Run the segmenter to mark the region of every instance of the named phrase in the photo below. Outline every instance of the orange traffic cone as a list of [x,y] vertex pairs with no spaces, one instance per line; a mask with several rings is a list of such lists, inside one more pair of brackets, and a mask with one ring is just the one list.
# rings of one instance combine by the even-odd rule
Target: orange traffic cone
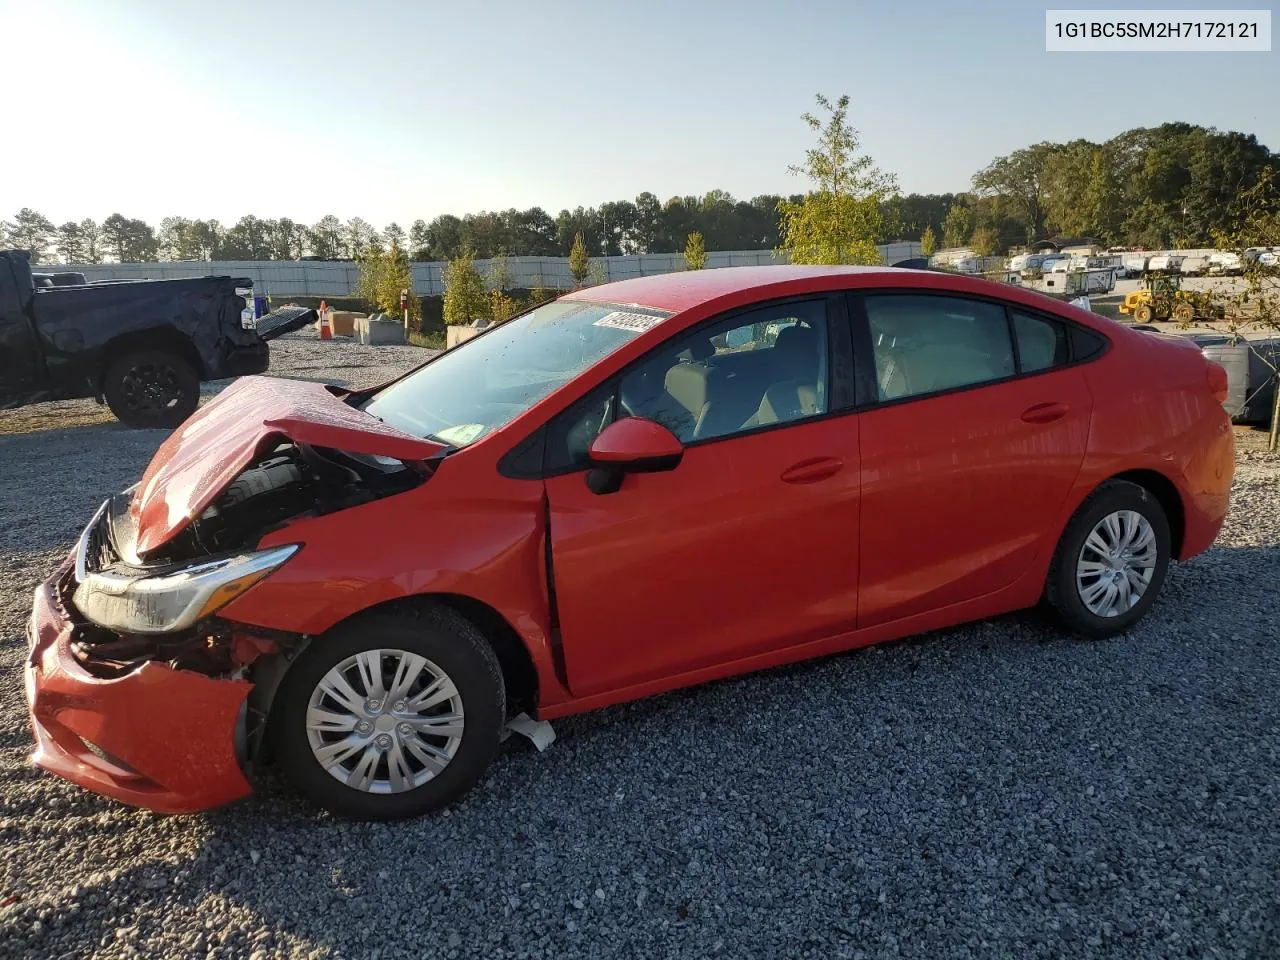
[[333,334],[330,316],[330,311],[325,301],[322,300],[318,309],[319,317],[319,335],[322,340],[332,339]]

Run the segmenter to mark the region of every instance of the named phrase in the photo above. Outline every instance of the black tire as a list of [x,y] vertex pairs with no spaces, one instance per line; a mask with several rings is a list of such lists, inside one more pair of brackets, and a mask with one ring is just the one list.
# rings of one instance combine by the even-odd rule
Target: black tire
[[[473,788],[495,756],[506,719],[505,688],[500,666],[490,644],[476,626],[449,608],[430,606],[402,613],[372,613],[345,622],[314,641],[287,672],[273,706],[270,732],[277,762],[288,779],[307,799],[338,816],[361,820],[389,820],[413,817],[443,808]],[[305,724],[312,694],[329,671],[352,655],[379,648],[415,653],[441,668],[460,695],[464,720],[460,744],[445,767],[420,786],[394,793],[372,793],[350,786],[326,770],[314,755]],[[381,759],[377,771],[386,770]]]
[[122,355],[110,364],[103,379],[103,394],[108,406],[119,421],[128,426],[143,429],[172,429],[178,426],[196,410],[199,402],[199,376],[190,363],[176,352],[161,348],[145,348]]
[[[1075,634],[1092,639],[1101,639],[1125,632],[1143,617],[1155,601],[1165,580],[1171,556],[1171,535],[1167,517],[1159,502],[1147,489],[1128,481],[1112,480],[1101,484],[1084,502],[1069,521],[1056,549],[1048,574],[1045,591],[1046,604],[1065,628]],[[1090,610],[1082,598],[1077,583],[1077,566],[1086,540],[1097,524],[1110,514],[1125,510],[1137,512],[1149,523],[1154,534],[1157,553],[1151,579],[1136,604],[1125,612],[1112,616],[1101,616]]]

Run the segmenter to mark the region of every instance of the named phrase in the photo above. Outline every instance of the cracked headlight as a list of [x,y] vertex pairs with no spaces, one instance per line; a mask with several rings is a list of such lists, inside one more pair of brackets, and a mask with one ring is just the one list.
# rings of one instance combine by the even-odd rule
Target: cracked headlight
[[122,633],[141,634],[171,633],[187,628],[225,606],[282,565],[298,550],[298,545],[288,545],[207,561],[152,576],[129,576],[109,571],[86,573],[73,594],[75,607],[90,621],[102,627]]

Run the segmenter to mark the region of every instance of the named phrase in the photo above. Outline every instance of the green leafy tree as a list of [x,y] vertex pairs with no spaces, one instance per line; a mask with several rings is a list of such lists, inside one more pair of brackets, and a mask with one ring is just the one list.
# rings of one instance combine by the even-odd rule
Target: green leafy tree
[[287,218],[281,218],[273,221],[267,221],[267,241],[271,251],[270,260],[297,260],[302,256],[306,238],[306,227]]
[[375,228],[361,217],[353,217],[342,227],[342,236],[347,256],[353,259],[359,259],[371,252],[378,251],[382,249],[379,235]]
[[576,285],[581,286],[586,280],[591,270],[591,263],[582,232],[578,232],[574,237],[569,254],[569,263],[570,271]]
[[12,222],[7,225],[8,241],[15,248],[30,251],[32,264],[45,262],[56,233],[56,229],[50,220],[36,211],[29,208],[22,208],[15,216]]
[[65,264],[81,264],[86,262],[84,237],[83,230],[80,224],[72,221],[63,224],[57,228],[56,250]]
[[1100,148],[1093,151],[1085,194],[1084,204],[1088,219],[1084,233],[1106,243],[1112,243],[1119,237],[1123,201],[1120,186],[1110,155],[1105,149]]
[[406,249],[407,239],[406,233],[401,226],[395,222],[391,222],[384,229],[381,234],[382,240],[386,247],[398,246],[402,249]]
[[445,323],[451,325],[464,325],[478,319],[488,319],[490,306],[483,278],[475,268],[473,251],[466,249],[458,256],[450,260],[444,272],[444,286],[443,311]]
[[323,260],[339,259],[347,256],[341,221],[334,215],[325,215],[306,231],[306,243],[312,255]]
[[208,261],[223,259],[223,248],[226,231],[217,219],[211,220],[193,220],[190,225],[188,240],[190,251],[194,259]]
[[591,259],[588,274],[586,281],[586,286],[597,286],[608,282],[609,278],[606,262],[602,259]]
[[426,258],[429,241],[428,225],[425,220],[419,218],[414,221],[410,227],[408,239],[411,259],[422,259]]
[[273,248],[272,238],[273,226],[271,222],[262,220],[252,215],[243,216],[231,229],[227,230],[221,246],[221,257],[231,260],[261,261],[271,259]]
[[462,229],[462,219],[452,215],[441,215],[432,220],[427,229],[427,247],[429,259],[436,260],[451,260],[461,255],[465,248]]
[[894,178],[875,167],[871,157],[860,152],[858,133],[847,122],[849,96],[842,96],[834,105],[822,95],[817,95],[817,105],[828,115],[825,124],[812,113],[803,114],[803,120],[817,136],[818,145],[807,151],[804,164],[789,168],[791,173],[808,177],[814,189],[798,201],[782,201],[779,205],[782,221],[782,247],[793,263],[828,263],[879,264],[881,260],[876,244],[882,221],[881,204],[897,190]]
[[117,212],[104,220],[102,226],[102,242],[107,251],[120,263],[134,263],[154,260],[158,254],[158,244],[153,229],[142,220],[127,218]]
[[921,251],[923,256],[928,257],[933,255],[936,251],[936,238],[932,226],[926,225],[921,236]]
[[162,218],[158,234],[158,254],[162,260],[175,261],[197,259],[190,255],[189,244],[191,222],[188,218],[175,216]]
[[500,253],[490,258],[486,275],[487,284],[492,291],[504,292],[512,286],[511,276],[508,259],[505,254]]
[[999,195],[1008,199],[1025,225],[1025,237],[1028,242],[1044,235],[1046,222],[1045,201],[1045,180],[1046,166],[1059,149],[1056,144],[1040,143],[997,159],[973,176],[973,185],[980,195]]
[[358,292],[360,296],[376,311],[397,317],[401,317],[400,296],[403,290],[409,290],[407,305],[411,321],[421,319],[421,302],[413,293],[412,272],[406,252],[399,245],[393,244],[385,250],[370,250],[358,261],[360,269]]
[[979,256],[996,256],[999,252],[999,233],[991,227],[979,227],[974,232],[969,243],[970,249]]
[[957,200],[948,210],[943,225],[943,246],[948,249],[961,247],[965,245],[973,230],[973,220],[972,213],[967,204]]
[[684,251],[684,259],[687,270],[700,270],[706,267],[706,252],[702,234],[698,232],[689,233]]
[[89,217],[80,221],[80,226],[84,244],[85,263],[94,264],[100,263],[102,259],[100,250],[101,244],[101,229],[95,221]]
[[489,317],[493,323],[503,323],[510,319],[516,311],[516,303],[513,299],[500,289],[494,289],[489,292]]

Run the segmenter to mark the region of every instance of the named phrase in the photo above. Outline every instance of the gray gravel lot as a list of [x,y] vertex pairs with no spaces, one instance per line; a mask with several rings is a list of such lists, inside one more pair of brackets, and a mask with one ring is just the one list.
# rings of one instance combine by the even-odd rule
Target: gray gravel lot
[[[1260,452],[1257,434],[1243,431],[1233,511],[1217,547],[1175,571],[1152,615],[1129,636],[1099,644],[1068,640],[1024,614],[559,721],[559,739],[546,754],[511,740],[485,782],[457,807],[438,817],[391,825],[345,824],[302,807],[284,787],[269,783],[257,797],[209,815],[170,819],[116,805],[30,768],[21,672],[30,589],[55,565],[102,496],[133,481],[164,435],[105,424],[52,430],[54,418],[94,406],[50,405],[0,416],[0,595],[0,956],[674,957],[1280,957],[1280,458]],[[273,348],[273,373],[370,384],[423,359],[415,348],[356,348],[297,336]]]

